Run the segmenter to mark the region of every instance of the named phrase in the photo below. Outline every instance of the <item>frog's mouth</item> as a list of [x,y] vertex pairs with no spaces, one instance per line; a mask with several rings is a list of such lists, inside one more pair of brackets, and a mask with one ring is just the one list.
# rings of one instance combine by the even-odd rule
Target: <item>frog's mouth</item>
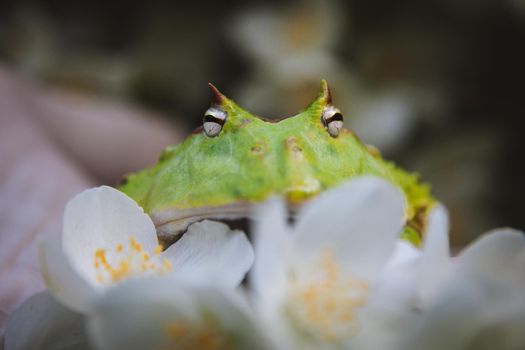
[[234,220],[246,218],[250,218],[254,208],[255,203],[245,202],[239,202],[222,206],[209,206],[187,209],[170,209],[162,211],[158,211],[151,213],[151,217],[155,225],[159,239],[164,245],[168,245],[174,242],[182,234],[187,230],[188,226],[193,223],[207,219],[222,220]]

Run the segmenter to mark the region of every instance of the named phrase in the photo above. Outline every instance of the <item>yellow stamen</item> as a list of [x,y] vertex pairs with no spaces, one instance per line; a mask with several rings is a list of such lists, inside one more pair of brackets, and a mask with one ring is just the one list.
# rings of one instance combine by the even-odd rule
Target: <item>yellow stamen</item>
[[128,252],[125,254],[113,255],[108,258],[106,249],[96,249],[94,255],[94,266],[97,272],[96,280],[100,283],[115,283],[127,278],[145,274],[154,274],[161,275],[172,271],[172,263],[167,259],[161,257],[162,246],[157,246],[154,250],[154,257],[149,252],[143,251],[143,247],[141,243],[137,241],[135,237],[129,237],[129,247],[126,251],[122,243],[117,244],[115,249],[117,253]]
[[170,322],[166,327],[166,333],[173,342],[173,344],[169,344],[181,349],[210,350],[223,350],[232,349],[232,347],[224,334],[220,333],[213,324],[203,323],[205,324],[191,324],[185,321]]
[[366,303],[368,288],[367,283],[342,273],[333,253],[329,251],[324,254],[319,264],[321,277],[315,280],[301,283],[297,282],[292,285],[289,307],[290,316],[298,327],[322,341],[339,341],[353,336],[358,331],[357,310]]
[[172,262],[168,259],[167,258],[163,258],[162,262],[162,266],[165,270],[170,271],[172,270],[173,266],[172,267]]
[[172,336],[177,337],[181,337],[187,334],[188,332],[188,327],[186,324],[182,323],[170,323],[166,328],[167,333]]

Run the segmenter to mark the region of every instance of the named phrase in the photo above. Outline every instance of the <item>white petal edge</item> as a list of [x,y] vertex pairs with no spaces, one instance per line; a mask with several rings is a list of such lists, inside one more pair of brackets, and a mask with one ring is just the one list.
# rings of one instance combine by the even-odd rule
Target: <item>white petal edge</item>
[[496,284],[492,281],[474,280],[463,280],[448,288],[438,295],[435,301],[429,309],[424,311],[415,319],[412,327],[400,337],[400,344],[393,348],[398,350],[435,349],[448,349],[452,350],[471,349],[522,349],[525,345],[525,337],[523,331],[525,324],[525,305],[523,301],[523,291],[514,290],[504,283]]
[[63,250],[78,271],[92,283],[96,284],[96,272],[94,266],[94,254],[97,249],[107,249],[107,257],[109,261],[118,244],[127,245],[131,236],[135,237],[142,245],[146,251],[153,251],[158,243],[154,225],[149,217],[137,203],[123,193],[113,188],[105,186],[89,189],[75,196],[67,205],[65,209],[63,224]]
[[207,220],[191,225],[183,236],[162,254],[171,260],[173,267],[172,273],[180,278],[210,280],[216,283],[233,288],[237,287],[253,264],[254,258],[253,249],[244,232],[238,230],[232,231],[226,224]]
[[387,271],[392,268],[396,268],[397,266],[402,264],[413,263],[415,259],[419,259],[422,253],[420,249],[416,248],[413,244],[402,239],[398,239],[396,243],[394,251],[392,255],[391,255],[385,268]]
[[366,307],[367,317],[373,324],[371,329],[380,328],[382,323],[389,323],[388,327],[392,328],[400,326],[413,313],[416,302],[418,264],[422,254],[420,250],[415,247],[410,243],[403,240],[398,240],[394,254],[390,259],[385,269],[381,272],[380,277],[372,289],[368,304]]
[[42,292],[32,296],[11,314],[8,320],[5,336],[5,348],[9,350],[61,350],[87,348],[87,339],[84,331],[85,327],[85,320],[83,316],[70,310],[62,305],[57,301],[47,292]]
[[285,277],[288,266],[288,260],[289,250],[291,246],[291,234],[290,229],[287,224],[287,210],[283,199],[273,198],[258,207],[254,216],[253,228],[254,236],[255,262],[252,270],[250,274],[250,284],[260,301],[272,299],[281,292],[285,284]]
[[320,195],[304,207],[299,214],[295,231],[293,258],[299,265],[319,257],[319,253],[333,252],[337,260],[341,263],[341,267],[354,276],[368,280],[375,278],[384,266],[394,250],[395,243],[400,234],[404,221],[404,211],[405,199],[401,192],[391,184],[379,178],[370,176],[363,176],[349,181]]
[[73,310],[84,313],[91,311],[93,301],[98,292],[95,286],[91,283],[73,267],[67,256],[63,252],[60,237],[54,236],[39,240],[38,245],[39,260],[41,273],[43,277],[47,287],[56,298],[62,303]]
[[507,228],[490,231],[482,236],[466,248],[460,253],[455,261],[456,265],[456,278],[461,279],[466,277],[471,278],[496,279],[512,284],[520,283],[525,289],[525,274],[522,273],[525,269],[525,236],[523,232],[513,229]]
[[[220,329],[220,334],[234,335],[239,349],[248,348],[263,349],[264,343],[249,314],[247,314],[239,295],[230,289],[225,290],[219,287],[209,284],[186,284],[176,279],[164,278],[151,278],[140,281],[136,280],[126,281],[108,292],[99,302],[94,316],[90,320],[88,329],[95,343],[100,349],[123,350],[167,348],[172,340],[167,328],[170,324],[190,321],[198,324],[203,322],[203,317],[215,321]],[[140,303],[135,302],[140,299]]]
[[437,204],[431,211],[428,221],[428,226],[426,231],[422,249],[423,253],[422,257],[419,263],[418,280],[418,293],[420,308],[428,304],[441,287],[448,274],[450,266],[449,229],[449,225],[448,214],[444,206]]
[[400,343],[393,348],[399,350],[406,350],[427,349],[431,350],[446,349],[464,349],[467,342],[472,335],[480,325],[480,315],[479,308],[483,303],[483,296],[473,290],[471,285],[464,284],[449,290],[451,293],[442,294],[435,302],[433,306],[429,310],[425,310],[413,321],[413,327],[399,337]]

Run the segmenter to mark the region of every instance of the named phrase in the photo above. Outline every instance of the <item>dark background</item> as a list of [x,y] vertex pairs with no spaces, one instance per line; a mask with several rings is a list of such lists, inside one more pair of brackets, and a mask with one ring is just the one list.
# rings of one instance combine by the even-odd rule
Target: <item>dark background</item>
[[[145,108],[164,116],[186,131],[198,126],[209,103],[208,81],[214,82],[223,92],[254,113],[272,117],[294,114],[315,96],[321,78],[327,78],[332,87],[336,104],[343,109],[348,127],[354,127],[364,140],[378,144],[386,157],[411,170],[419,171],[452,213],[453,244],[463,245],[481,232],[501,225],[525,229],[524,147],[525,87],[525,0],[475,0],[385,1],[356,0],[335,2],[292,1],[188,1],[182,2],[110,1],[1,1],[0,6],[0,63],[48,88],[61,88],[84,94],[102,96]],[[381,111],[387,119],[395,108],[404,125],[399,132],[374,117],[362,117],[363,111],[378,105],[380,101],[389,101]],[[241,24],[258,18],[262,13],[266,16],[256,33],[272,39],[269,46],[244,30]],[[311,67],[304,63],[316,52],[321,53],[323,60],[314,60]],[[293,68],[276,68],[288,58]],[[368,130],[383,130],[387,136],[375,135]],[[284,48],[274,49],[271,44],[285,42]],[[294,73],[295,67],[301,64],[307,67]],[[322,20],[315,17],[324,12]]]

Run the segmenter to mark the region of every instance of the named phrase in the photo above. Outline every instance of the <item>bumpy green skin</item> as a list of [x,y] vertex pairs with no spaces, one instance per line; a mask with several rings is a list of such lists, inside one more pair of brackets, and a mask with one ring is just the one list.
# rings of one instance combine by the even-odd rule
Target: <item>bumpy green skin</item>
[[322,110],[331,101],[324,81],[323,89],[316,100],[302,112],[295,116],[276,122],[265,121],[242,109],[229,99],[223,98],[219,104],[229,115],[219,136],[209,137],[202,131],[194,133],[179,145],[167,148],[162,154],[157,164],[151,168],[129,176],[120,189],[133,198],[149,213],[160,212],[170,209],[185,209],[221,206],[239,202],[259,202],[275,194],[285,195],[290,203],[299,203],[347,179],[364,174],[379,176],[398,186],[405,193],[408,205],[406,215],[408,226],[402,236],[417,244],[429,210],[435,201],[431,196],[427,185],[418,182],[418,176],[399,169],[392,163],[383,160],[379,154],[365,145],[350,130],[342,129],[338,137],[331,137],[321,121]]

